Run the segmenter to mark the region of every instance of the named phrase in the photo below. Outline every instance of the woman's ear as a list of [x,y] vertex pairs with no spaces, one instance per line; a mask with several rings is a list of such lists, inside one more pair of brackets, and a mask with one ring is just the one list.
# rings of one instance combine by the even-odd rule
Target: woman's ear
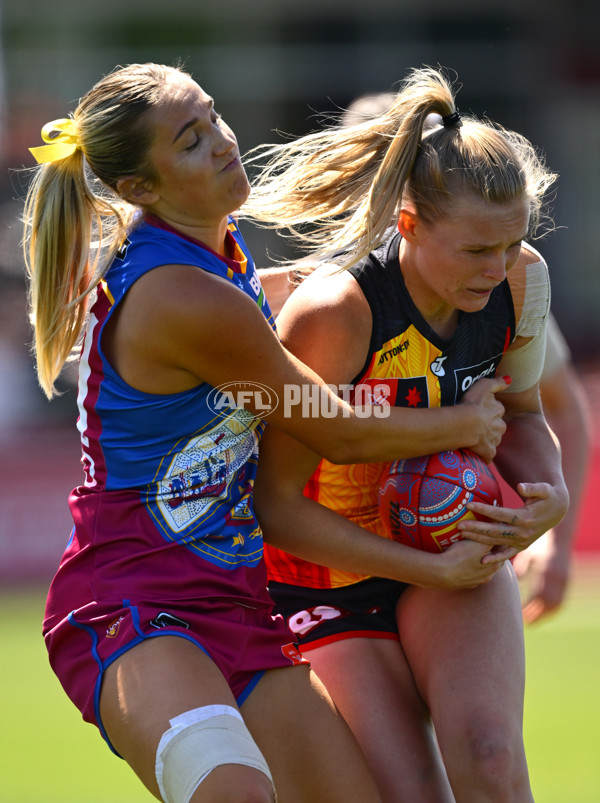
[[403,238],[409,241],[415,240],[416,236],[417,215],[415,211],[404,207],[402,207],[400,211],[398,222],[398,229]]
[[155,203],[159,197],[158,191],[154,190],[150,179],[145,179],[132,175],[120,178],[117,182],[117,192],[123,198],[133,204],[146,206]]

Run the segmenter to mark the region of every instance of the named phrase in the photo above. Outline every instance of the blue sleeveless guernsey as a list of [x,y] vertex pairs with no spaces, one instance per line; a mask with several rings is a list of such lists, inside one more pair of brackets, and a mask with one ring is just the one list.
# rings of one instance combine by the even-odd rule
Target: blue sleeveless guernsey
[[186,392],[164,395],[149,394],[132,388],[119,377],[104,356],[100,342],[103,327],[134,281],[153,268],[165,264],[192,264],[229,280],[257,301],[272,324],[272,318],[250,256],[233,222],[230,226],[238,260],[225,261],[207,248],[178,234],[144,222],[129,236],[100,286],[96,302],[91,311],[80,370],[78,427],[81,433],[86,478],[71,504],[76,509],[82,495],[128,490],[146,509],[165,541],[177,543],[224,568],[256,564],[262,554],[262,537],[252,509],[251,494],[256,468],[258,440],[264,426],[258,418],[244,409],[230,409],[226,403],[214,405],[218,392],[206,382]]
[[230,399],[205,382],[185,392],[161,395],[142,392],[125,383],[112,368],[101,349],[103,327],[135,281],[155,267],[174,264],[190,265],[224,278],[255,300],[273,328],[274,322],[250,256],[233,220],[226,236],[235,259],[226,259],[149,217],[132,231],[97,289],[97,297],[91,309],[80,362],[78,405],[85,480],[68,498],[75,527],[49,591],[43,628],[51,664],[66,691],[86,720],[96,723],[106,738],[98,709],[104,669],[139,641],[174,634],[190,640],[210,656],[226,678],[239,703],[244,700],[266,669],[302,663],[283,618],[271,616],[273,604],[267,592],[262,533],[254,513],[252,494],[263,422],[251,412],[231,406]]

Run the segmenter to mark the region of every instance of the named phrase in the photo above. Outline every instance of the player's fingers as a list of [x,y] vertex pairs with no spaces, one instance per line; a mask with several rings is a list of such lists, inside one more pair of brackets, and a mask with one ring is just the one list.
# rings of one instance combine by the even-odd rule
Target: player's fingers
[[490,519],[494,521],[513,525],[514,526],[518,525],[523,515],[519,509],[507,508],[475,501],[470,501],[466,507],[474,513]]
[[522,547],[523,539],[518,526],[518,522],[514,522],[509,523],[502,519],[496,519],[492,521],[483,521],[479,519],[475,519],[465,518],[457,523],[457,528],[464,537],[468,537],[483,543],[495,543],[504,544],[506,540],[512,541]]
[[522,549],[528,547],[538,534],[532,526],[531,513],[524,508],[516,509],[500,508],[471,501],[467,506],[478,517],[474,519],[466,518],[457,524],[457,528],[464,535],[474,536],[474,534],[491,539],[490,541],[484,541],[479,538],[474,539],[484,543],[491,543],[495,542],[501,544],[508,542],[512,543]]
[[490,390],[494,393],[502,392],[512,383],[512,378],[507,375],[502,377],[496,377],[492,386]]
[[546,483],[518,483],[517,490],[519,495],[525,498],[534,498],[545,499],[549,498],[553,487]]
[[501,540],[497,535],[489,534],[479,530],[466,529],[461,528],[460,531],[463,538],[473,541],[486,546],[496,546]]
[[517,548],[509,546],[500,546],[496,545],[482,558],[481,563],[485,565],[494,564],[500,566],[508,560],[511,560],[519,551]]

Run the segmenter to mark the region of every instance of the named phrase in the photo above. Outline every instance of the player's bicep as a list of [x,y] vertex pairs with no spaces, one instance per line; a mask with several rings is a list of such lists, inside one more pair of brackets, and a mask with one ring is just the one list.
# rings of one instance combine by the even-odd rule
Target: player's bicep
[[196,375],[198,379],[216,386],[225,382],[258,381],[262,374],[260,365],[265,362],[276,373],[282,369],[284,357],[275,333],[271,330],[257,304],[241,290],[220,278],[209,274],[199,275],[197,271],[191,273],[184,268],[175,271],[171,281],[176,283],[176,289],[164,302],[164,329],[169,331],[168,346],[172,359]]
[[542,408],[540,396],[539,383],[519,392],[504,392],[497,395],[498,400],[505,406],[505,418],[508,420],[530,414],[542,414]]

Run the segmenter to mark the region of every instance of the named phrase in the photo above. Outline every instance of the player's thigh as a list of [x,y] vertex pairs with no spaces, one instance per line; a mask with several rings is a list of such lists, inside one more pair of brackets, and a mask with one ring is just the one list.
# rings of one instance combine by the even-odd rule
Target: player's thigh
[[400,742],[409,737],[421,742],[429,724],[429,714],[415,685],[410,668],[398,640],[374,638],[353,638],[342,640],[311,650],[306,654],[314,670],[326,687],[343,716],[362,743],[373,747],[389,745],[389,739],[397,736]]
[[314,672],[305,666],[268,670],[242,706],[241,711],[248,726],[271,769],[279,798],[287,803],[299,803],[324,801],[345,803],[349,800],[378,801],[379,797],[362,751],[348,726],[333,704],[327,691]]
[[456,726],[479,714],[482,723],[494,716],[504,726],[518,725],[522,718],[525,670],[522,616],[517,582],[511,566],[507,564],[490,582],[475,589],[460,591],[445,591],[415,588],[403,595],[398,606],[398,622],[401,641],[417,684],[433,716],[439,737],[446,724],[456,734]]
[[210,658],[197,646],[184,638],[172,636],[162,636],[144,641],[119,657],[105,672],[100,697],[100,714],[109,738],[114,747],[129,764],[147,787],[157,796],[158,792],[155,775],[156,750],[161,737],[170,727],[169,720],[182,713],[203,706],[221,704],[238,708],[235,700],[222,674]]
[[309,651],[306,655],[358,740],[385,800],[390,801],[448,801],[453,799],[432,728],[429,713],[415,684],[410,667],[398,640],[377,638],[354,638],[337,641]]

